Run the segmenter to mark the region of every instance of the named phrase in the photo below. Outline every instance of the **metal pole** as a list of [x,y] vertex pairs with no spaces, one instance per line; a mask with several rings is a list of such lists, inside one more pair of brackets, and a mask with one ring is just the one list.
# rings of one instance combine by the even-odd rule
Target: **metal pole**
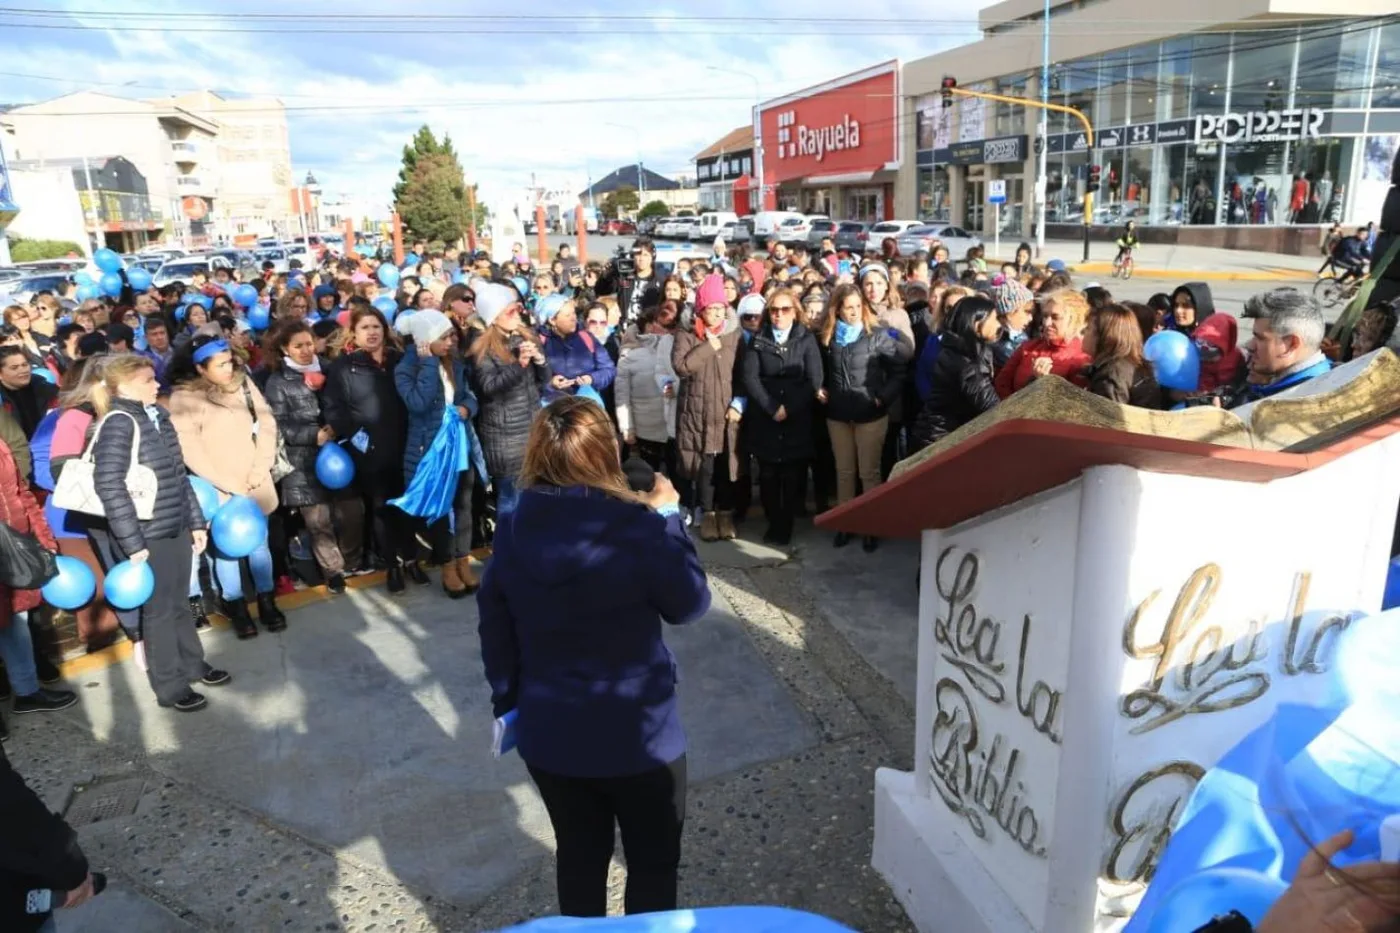
[[1043,56],[1041,82],[1041,99],[1042,107],[1039,128],[1040,148],[1035,192],[1037,213],[1036,228],[1037,258],[1043,253],[1045,248],[1046,204],[1048,189],[1048,106],[1049,100],[1050,70],[1050,0],[1045,0],[1043,31]]
[[85,220],[91,228],[89,232],[90,252],[102,246],[98,239],[98,214],[95,200],[90,168],[88,157],[84,153],[82,157],[88,206],[85,216]]
[[1000,252],[1000,202],[994,203],[994,251],[993,256],[999,261],[1001,255]]

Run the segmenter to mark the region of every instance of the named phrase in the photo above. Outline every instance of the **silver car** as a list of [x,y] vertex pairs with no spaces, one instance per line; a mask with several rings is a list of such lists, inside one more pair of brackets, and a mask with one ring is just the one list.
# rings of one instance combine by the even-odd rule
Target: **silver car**
[[806,244],[810,250],[819,249],[823,240],[827,238],[834,238],[838,230],[838,223],[826,218],[815,218],[811,220],[806,239]]
[[289,270],[289,257],[287,251],[282,248],[262,248],[254,250],[254,256],[259,267],[265,262],[272,262],[274,274],[286,274]]
[[956,262],[963,260],[969,248],[982,245],[980,238],[974,236],[959,227],[946,224],[927,224],[908,228],[897,240],[899,256],[912,256],[921,251],[931,251],[936,246],[940,244],[948,249],[950,260]]
[[834,244],[837,250],[842,250],[858,255],[863,254],[867,249],[878,247],[878,240],[872,239],[870,231],[870,224],[862,222],[844,221],[838,225],[834,238]]

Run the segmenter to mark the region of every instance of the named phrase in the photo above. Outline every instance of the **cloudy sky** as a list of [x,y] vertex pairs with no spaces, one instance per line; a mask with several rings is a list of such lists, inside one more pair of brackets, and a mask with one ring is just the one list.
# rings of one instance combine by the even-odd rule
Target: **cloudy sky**
[[25,15],[0,9],[0,102],[22,104],[90,87],[122,96],[154,97],[206,87],[230,96],[276,95],[287,107],[294,167],[299,178],[310,168],[328,191],[387,203],[404,143],[423,122],[452,136],[469,175],[488,192],[518,192],[536,172],[540,183],[569,188],[642,157],[648,168],[668,175],[692,170],[691,156],[747,119],[757,91],[764,100],[891,58],[909,60],[976,39],[975,19],[983,0],[811,0],[795,6],[739,0],[670,3],[535,0],[527,3],[339,0],[28,0]]

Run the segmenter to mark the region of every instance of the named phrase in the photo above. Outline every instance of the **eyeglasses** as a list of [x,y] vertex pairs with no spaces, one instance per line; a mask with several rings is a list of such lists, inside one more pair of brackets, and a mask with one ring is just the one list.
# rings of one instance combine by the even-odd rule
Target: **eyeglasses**
[[774,313],[778,312],[795,313],[797,309],[793,304],[783,304],[781,305],[774,305],[770,306],[769,311]]

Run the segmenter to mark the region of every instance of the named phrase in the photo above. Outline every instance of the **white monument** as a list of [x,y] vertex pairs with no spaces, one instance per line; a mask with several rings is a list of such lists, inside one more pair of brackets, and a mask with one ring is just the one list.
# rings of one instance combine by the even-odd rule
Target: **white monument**
[[1247,449],[1083,425],[1020,419],[997,422],[901,472],[877,490],[822,518],[821,525],[860,533],[922,537],[914,772],[877,772],[874,862],[922,933],[1083,933],[1118,930],[1136,906],[1182,806],[1203,771],[1284,701],[1320,700],[1338,640],[1380,608],[1400,492],[1400,419],[1392,415],[1306,454]]

